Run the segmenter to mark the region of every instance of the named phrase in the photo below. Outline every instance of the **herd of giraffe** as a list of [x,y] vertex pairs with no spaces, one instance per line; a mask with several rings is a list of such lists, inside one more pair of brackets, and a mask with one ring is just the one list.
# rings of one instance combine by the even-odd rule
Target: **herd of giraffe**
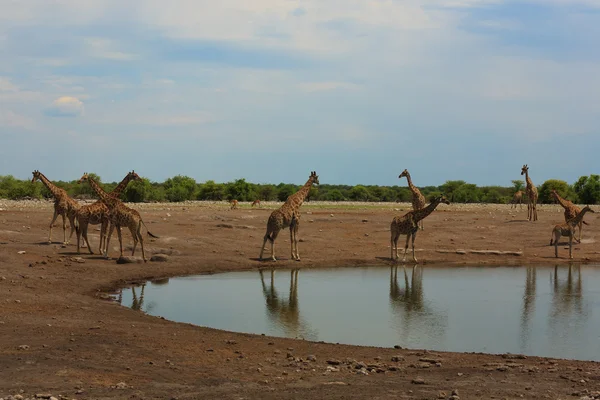
[[[132,181],[141,179],[135,171],[129,172],[113,191],[108,193],[90,176],[86,173],[78,180],[79,184],[87,181],[99,198],[94,204],[81,205],[67,194],[65,190],[55,185],[39,171],[34,170],[32,182],[41,181],[51,193],[54,198],[54,213],[50,226],[48,242],[52,243],[52,227],[60,214],[63,222],[63,245],[68,245],[75,230],[77,237],[77,252],[80,252],[81,237],[87,246],[89,253],[93,254],[88,237],[88,226],[101,224],[100,235],[99,252],[108,258],[109,241],[116,227],[120,246],[120,256],[123,257],[123,247],[121,227],[128,227],[133,239],[132,257],[139,241],[142,252],[142,259],[146,262],[142,230],[143,226],[150,237],[159,238],[148,230],[138,211],[125,205],[119,198],[127,186]],[[300,207],[308,196],[312,186],[320,183],[316,172],[312,171],[306,183],[295,193],[289,196],[283,205],[270,214],[260,253],[259,260],[263,260],[263,255],[267,241],[271,244],[271,260],[276,261],[275,252],[275,241],[282,229],[290,228],[291,259],[300,261],[298,246],[298,233],[300,221]],[[424,229],[423,221],[440,203],[451,204],[444,195],[438,196],[427,206],[425,198],[413,183],[409,172],[405,169],[398,178],[406,177],[412,196],[412,210],[401,216],[394,217],[390,226],[391,237],[390,242],[392,260],[399,260],[398,242],[400,235],[406,235],[403,262],[405,261],[410,240],[412,243],[412,262],[417,262],[414,246],[417,232]],[[573,239],[581,242],[584,215],[588,212],[595,212],[588,206],[581,209],[552,190],[551,194],[564,209],[565,223],[557,225],[553,228],[550,245],[554,244],[556,257],[558,257],[558,242],[563,235],[569,238],[569,257],[572,258],[572,245]],[[524,195],[527,202],[528,221],[537,221],[537,207],[538,191],[529,176],[529,168],[524,164],[520,173],[526,177],[526,192],[517,191],[513,198],[511,208],[522,203]],[[238,200],[230,200],[231,209],[238,209]],[[67,218],[70,223],[70,233],[67,240],[66,227]],[[260,200],[256,200],[251,204],[260,206]],[[579,228],[579,238],[575,238],[576,229]]]

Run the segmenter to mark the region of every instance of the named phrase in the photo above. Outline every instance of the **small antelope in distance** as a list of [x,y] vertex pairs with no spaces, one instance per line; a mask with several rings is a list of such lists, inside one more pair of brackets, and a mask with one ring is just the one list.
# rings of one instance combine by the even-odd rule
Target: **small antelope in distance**
[[231,210],[236,209],[237,209],[238,205],[238,201],[235,199],[231,199],[233,200],[230,200],[231,207],[230,208]]
[[576,217],[563,224],[556,225],[553,230],[551,239],[550,240],[550,245],[554,244],[555,250],[555,257],[558,257],[558,243],[562,235],[569,237],[569,258],[572,259],[572,245],[573,239],[575,235],[576,226],[580,223],[587,211],[589,212],[595,213],[589,206],[585,206],[581,211]]
[[256,204],[260,209],[261,201],[258,199],[256,199],[256,201],[255,199],[251,205],[251,207],[254,207]]

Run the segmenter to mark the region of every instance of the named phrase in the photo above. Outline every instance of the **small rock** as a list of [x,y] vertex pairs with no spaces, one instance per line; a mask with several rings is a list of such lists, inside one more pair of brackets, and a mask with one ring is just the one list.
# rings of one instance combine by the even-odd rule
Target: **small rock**
[[117,383],[114,387],[114,388],[121,390],[126,389],[129,387],[126,383],[122,382]]
[[394,362],[399,362],[404,361],[404,357],[402,356],[392,356],[391,361]]
[[368,219],[363,219],[362,222],[364,223],[368,222]]
[[169,256],[165,254],[154,254],[150,259],[151,262],[165,262],[169,260]]
[[334,214],[330,214],[330,217],[334,217]]
[[327,363],[331,365],[339,365],[342,363],[338,360],[332,359],[328,360],[327,359]]
[[29,350],[30,348],[30,346],[28,345],[20,345],[16,348],[19,350]]
[[50,394],[48,394],[40,393],[35,395],[36,398],[48,399],[53,396]]
[[339,372],[339,368],[338,367],[328,366],[327,367],[327,371],[332,372]]
[[419,377],[412,379],[411,383],[414,384],[420,385],[425,384],[425,380],[423,378]]
[[23,255],[21,254],[26,254],[26,251],[18,251],[17,253]]
[[307,358],[308,361],[316,362],[317,360],[316,356],[311,354],[312,355],[308,355]]
[[447,395],[446,392],[442,391],[441,390],[438,394],[438,399],[446,399]]

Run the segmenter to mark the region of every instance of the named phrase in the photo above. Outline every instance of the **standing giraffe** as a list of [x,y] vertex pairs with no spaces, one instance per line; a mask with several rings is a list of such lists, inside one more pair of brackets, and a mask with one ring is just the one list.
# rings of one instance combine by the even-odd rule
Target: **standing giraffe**
[[[399,176],[399,178],[405,177],[407,178],[408,186],[412,194],[412,202],[413,210],[418,210],[424,208],[426,204],[425,197],[421,193],[417,187],[413,185],[410,175],[406,168]],[[423,220],[421,222],[420,229],[424,230]]]
[[259,258],[261,261],[263,258],[263,254],[267,240],[271,242],[271,260],[276,261],[274,250],[274,243],[280,231],[288,226],[290,230],[291,258],[300,261],[297,243],[298,241],[297,235],[300,221],[300,214],[299,209],[308,195],[313,184],[319,184],[318,176],[312,171],[310,177],[302,188],[297,192],[289,196],[284,204],[278,209],[272,212],[268,220],[266,233],[263,242]]
[[117,227],[117,233],[120,245],[120,256],[123,257],[123,249],[121,229],[122,225],[128,227],[132,235],[134,243],[132,251],[132,257],[135,253],[135,249],[139,240],[142,251],[142,257],[145,263],[146,261],[143,240],[143,236],[141,232],[142,226],[146,227],[148,235],[155,238],[159,238],[149,231],[142,219],[139,212],[124,205],[119,199],[108,194],[85,172],[79,181],[79,183],[87,180],[92,188],[100,198],[106,205],[109,211],[109,216],[111,224],[109,232],[106,240],[106,244],[104,256],[108,259],[108,252],[110,239],[114,228]]
[[[70,198],[65,190],[56,186],[39,171],[35,170],[33,173],[32,183],[36,182],[36,180],[40,180],[48,189],[54,198],[54,213],[53,218],[50,224],[50,229],[48,239],[48,243],[52,243],[52,233],[53,225],[59,215],[62,215],[63,225],[63,230],[64,236],[63,241],[63,245],[67,245],[69,243],[75,229],[75,220],[76,212],[80,206],[74,199]],[[66,232],[66,218],[68,218],[70,223],[70,231],[69,238],[67,241]]]
[[572,242],[574,237],[576,226],[579,224],[586,212],[594,212],[589,206],[585,206],[581,211],[576,217],[563,224],[557,225],[553,228],[552,236],[550,241],[550,245],[554,244],[555,250],[555,257],[558,257],[558,243],[562,235],[563,236],[569,236],[569,258],[572,259]]
[[406,259],[406,255],[408,247],[409,241],[412,237],[412,249],[413,261],[416,262],[414,243],[418,229],[418,222],[422,220],[434,211],[440,203],[451,204],[444,196],[439,196],[431,203],[426,207],[416,210],[411,211],[402,216],[397,216],[392,220],[390,229],[391,233],[391,259],[394,260],[394,252],[395,254],[395,259],[399,259],[398,248],[398,240],[401,234],[407,235],[404,254],[402,261],[403,263]]
[[[551,194],[560,205],[565,209],[564,214],[565,222],[568,222],[577,216],[581,212],[580,208],[570,201],[561,197],[555,189],[551,190]],[[581,244],[582,230],[582,225],[587,223],[583,219],[578,223],[579,233],[579,239],[575,239]]]
[[526,191],[528,202],[527,206],[528,208],[528,221],[537,221],[537,205],[538,193],[537,189],[529,177],[528,172],[529,167],[527,165],[523,165],[521,172],[521,175],[525,175],[526,179]]
[[[80,239],[82,236],[86,243],[90,254],[94,254],[89,243],[87,234],[89,224],[96,225],[101,223],[99,251],[101,255],[103,251],[106,239],[106,235],[109,223],[108,208],[104,202],[99,200],[94,203],[80,207],[76,215],[79,227],[77,230],[77,252],[80,253]],[[141,180],[138,174],[131,170],[124,178],[114,189],[109,195],[118,198],[132,180]]]
[[516,192],[515,192],[513,196],[513,198],[511,202],[511,209],[517,207],[517,205],[518,203],[521,210],[522,208],[522,201],[524,192],[520,190]]

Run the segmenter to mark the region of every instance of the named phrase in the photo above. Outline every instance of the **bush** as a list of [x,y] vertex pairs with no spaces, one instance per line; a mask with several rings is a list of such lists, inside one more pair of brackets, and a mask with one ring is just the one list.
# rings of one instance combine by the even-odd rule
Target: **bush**
[[144,202],[149,200],[150,194],[153,189],[151,182],[147,178],[142,178],[142,180],[135,180],[129,183],[129,184],[125,189],[122,196],[126,202]]
[[556,202],[554,198],[551,194],[551,190],[556,190],[560,196],[569,200],[576,201],[576,194],[568,184],[567,182],[560,180],[551,179],[544,182],[538,189],[538,203],[548,204]]
[[225,189],[224,185],[220,184],[216,184],[213,180],[208,180],[203,184],[199,185],[198,196],[197,195],[198,200],[208,200],[217,201],[225,199]]
[[197,187],[196,182],[193,178],[180,175],[173,177],[166,180],[163,186],[165,190],[165,195],[168,200],[172,202],[179,202],[187,200],[191,200],[196,197],[196,193]]
[[580,202],[584,204],[600,204],[600,175],[591,174],[589,177],[585,176],[580,177],[573,186],[573,188],[576,193],[578,197]]

